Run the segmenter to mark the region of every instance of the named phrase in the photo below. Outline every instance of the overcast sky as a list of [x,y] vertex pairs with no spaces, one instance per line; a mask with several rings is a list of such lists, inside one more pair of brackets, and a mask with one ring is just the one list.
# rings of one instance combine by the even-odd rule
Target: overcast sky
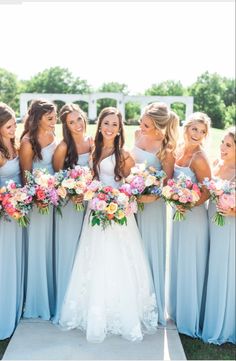
[[13,72],[21,79],[27,79],[39,72],[54,66],[68,67],[72,74],[88,81],[90,85],[96,88],[105,82],[115,81],[127,84],[131,93],[142,92],[153,84],[168,80],[180,80],[184,86],[192,84],[205,71],[216,72],[223,76],[235,78],[235,5],[234,1],[222,2],[213,1],[209,2],[158,2],[67,2],[26,2],[19,4],[0,4],[0,67]]

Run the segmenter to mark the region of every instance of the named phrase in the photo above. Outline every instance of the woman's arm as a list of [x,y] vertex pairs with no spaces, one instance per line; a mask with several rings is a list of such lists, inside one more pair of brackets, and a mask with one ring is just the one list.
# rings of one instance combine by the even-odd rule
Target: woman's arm
[[164,172],[165,172],[167,176],[165,180],[164,179],[164,184],[166,184],[167,180],[173,178],[174,169],[175,159],[174,155],[173,154],[170,150],[167,150],[165,156],[164,160],[162,162],[162,168]]
[[63,141],[61,141],[56,148],[54,153],[53,156],[53,162],[52,160],[54,171],[57,172],[62,169],[64,168],[64,164],[67,153],[67,146],[65,142]]
[[33,162],[34,154],[30,141],[27,139],[23,139],[21,142],[19,152],[19,158],[21,170],[21,175],[23,183],[24,184],[26,183],[25,170],[32,172],[32,166]]
[[[191,168],[195,174],[198,182],[201,183],[203,182],[204,178],[211,178],[211,169],[208,161],[206,157],[201,153],[198,153],[194,158],[191,164]],[[198,206],[202,204],[208,199],[210,195],[208,190],[203,186],[201,189],[201,195],[199,201],[194,205]]]
[[135,164],[135,162],[133,158],[128,151],[123,150],[122,155],[124,159],[123,167],[122,168],[122,173],[124,177],[127,177],[130,173],[131,169]]

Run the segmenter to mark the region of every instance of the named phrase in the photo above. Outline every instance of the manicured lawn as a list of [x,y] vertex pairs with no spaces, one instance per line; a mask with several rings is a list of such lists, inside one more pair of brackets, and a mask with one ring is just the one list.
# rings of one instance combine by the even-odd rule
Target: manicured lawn
[[181,341],[185,352],[186,358],[189,360],[236,360],[236,346],[231,343],[227,343],[219,346],[211,344],[206,344],[199,340],[198,339],[194,339],[185,335],[180,334]]
[[10,340],[10,338],[8,338],[8,339],[0,341],[0,358],[1,360],[3,356],[6,348]]

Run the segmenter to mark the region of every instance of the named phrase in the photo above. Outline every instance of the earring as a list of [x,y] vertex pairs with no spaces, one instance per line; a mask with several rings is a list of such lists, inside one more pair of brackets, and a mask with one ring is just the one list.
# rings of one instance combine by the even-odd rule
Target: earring
[[101,132],[101,128],[99,128],[99,132]]
[[118,131],[117,136],[120,136],[120,133]]

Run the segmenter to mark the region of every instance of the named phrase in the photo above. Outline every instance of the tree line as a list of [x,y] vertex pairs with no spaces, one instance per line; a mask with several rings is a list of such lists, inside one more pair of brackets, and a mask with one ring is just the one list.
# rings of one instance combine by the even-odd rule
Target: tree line
[[[150,88],[146,89],[143,95],[168,96],[194,96],[194,111],[202,111],[208,114],[212,120],[213,127],[222,129],[234,124],[236,119],[235,109],[235,79],[223,77],[216,73],[210,73],[206,71],[198,77],[196,81],[190,87],[184,87],[180,81],[169,80],[159,83],[154,83]],[[15,110],[17,115],[19,115],[19,99],[21,93],[43,93],[88,94],[94,92],[121,92],[126,95],[129,95],[128,85],[115,82],[103,83],[99,88],[95,89],[90,86],[86,80],[74,76],[67,68],[63,68],[56,66],[40,72],[28,80],[19,80],[17,75],[5,69],[0,68],[0,101],[7,103]],[[126,121],[131,123],[139,118],[140,114],[140,106],[138,103],[126,103],[125,114]],[[176,103],[171,107],[179,116],[182,121],[184,119],[185,109],[185,105],[180,103]],[[112,99],[100,99],[98,102],[98,114],[104,106],[116,106],[116,101]],[[78,102],[82,109],[87,112],[88,108],[88,104],[84,102]],[[58,101],[58,109],[63,105]]]

